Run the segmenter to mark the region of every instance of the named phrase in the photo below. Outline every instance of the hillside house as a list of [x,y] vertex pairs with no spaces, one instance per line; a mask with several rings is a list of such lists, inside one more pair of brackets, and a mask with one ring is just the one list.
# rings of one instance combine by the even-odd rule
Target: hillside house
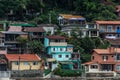
[[[99,36],[103,39],[104,39],[108,40],[111,44],[115,46],[119,46],[120,45],[119,42],[120,44],[119,38],[120,40],[120,21],[96,21],[96,27],[99,31]],[[117,43],[117,44],[116,45],[116,43]]]
[[120,48],[108,47],[110,48],[104,49],[93,49],[93,52],[91,57],[91,61],[89,62],[84,63],[86,72],[99,72],[97,73],[102,72],[103,72],[103,73],[107,71],[109,74],[109,72],[118,73],[119,75],[120,71]]
[[6,58],[8,62],[8,69],[11,70],[39,70],[43,68],[42,65],[43,67],[42,63],[42,60],[41,59],[38,55],[34,54],[5,54]]
[[96,27],[99,31],[100,33],[100,37],[106,39],[119,39],[120,37],[120,21],[96,21]]
[[[58,63],[60,63],[61,64],[63,68],[68,69],[79,69],[80,67],[80,54],[78,53],[74,53],[73,50],[73,45],[67,44],[66,39],[65,37],[59,36],[47,36],[45,39],[45,46],[47,51],[47,55],[48,54],[52,57],[50,57],[53,61],[52,63],[52,61],[47,64],[53,67],[51,69],[53,70],[56,66],[57,68]],[[56,64],[55,62],[56,60]]]
[[[7,50],[8,53],[12,53],[17,51],[19,51],[20,44],[17,40],[18,37],[22,37],[27,39],[29,37],[27,36],[28,34],[22,31],[22,27],[18,26],[10,26],[7,31],[1,31],[0,34],[0,48],[4,50]],[[17,52],[17,53],[18,53],[19,52]]]
[[24,32],[28,33],[28,36],[29,40],[38,40],[42,42],[43,44],[44,42],[44,38],[46,34],[43,28],[41,27],[25,27],[24,30]]

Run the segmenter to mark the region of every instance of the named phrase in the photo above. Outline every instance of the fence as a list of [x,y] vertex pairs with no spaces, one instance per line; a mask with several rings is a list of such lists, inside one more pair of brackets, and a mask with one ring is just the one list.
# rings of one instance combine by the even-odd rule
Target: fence
[[65,77],[51,78],[40,78],[36,77],[38,78],[13,78],[16,80],[120,80],[120,76],[119,78],[107,77]]
[[0,71],[0,78],[9,78],[11,76],[11,72],[9,71]]
[[17,70],[13,70],[12,72],[11,70],[11,77],[35,77],[40,76],[38,77],[43,77],[43,71],[39,70],[19,70],[21,71]]

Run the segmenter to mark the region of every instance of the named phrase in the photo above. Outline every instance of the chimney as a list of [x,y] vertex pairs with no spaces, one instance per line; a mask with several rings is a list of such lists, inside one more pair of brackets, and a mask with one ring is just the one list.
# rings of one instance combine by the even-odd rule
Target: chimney
[[113,47],[108,47],[108,49],[110,53],[114,53],[115,52],[115,48]]

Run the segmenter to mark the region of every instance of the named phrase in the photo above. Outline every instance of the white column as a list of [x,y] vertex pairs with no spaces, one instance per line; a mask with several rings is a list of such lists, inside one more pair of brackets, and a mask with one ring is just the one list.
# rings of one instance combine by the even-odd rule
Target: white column
[[89,33],[89,37],[91,37],[91,31],[87,32]]
[[97,37],[99,37],[99,31],[97,31]]

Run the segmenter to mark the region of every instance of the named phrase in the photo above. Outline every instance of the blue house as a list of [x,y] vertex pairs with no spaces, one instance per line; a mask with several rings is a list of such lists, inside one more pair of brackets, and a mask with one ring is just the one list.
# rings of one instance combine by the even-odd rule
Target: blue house
[[44,42],[47,52],[47,54],[51,56],[50,58],[54,61],[56,61],[56,65],[55,63],[50,60],[52,62],[49,62],[49,67],[50,65],[52,69],[56,67],[57,65],[57,64],[61,64],[62,66],[62,68],[69,69],[79,69],[80,67],[80,54],[78,53],[74,53],[73,50],[73,45],[67,44],[66,39],[65,37],[59,36],[48,36],[45,38],[45,42]]

